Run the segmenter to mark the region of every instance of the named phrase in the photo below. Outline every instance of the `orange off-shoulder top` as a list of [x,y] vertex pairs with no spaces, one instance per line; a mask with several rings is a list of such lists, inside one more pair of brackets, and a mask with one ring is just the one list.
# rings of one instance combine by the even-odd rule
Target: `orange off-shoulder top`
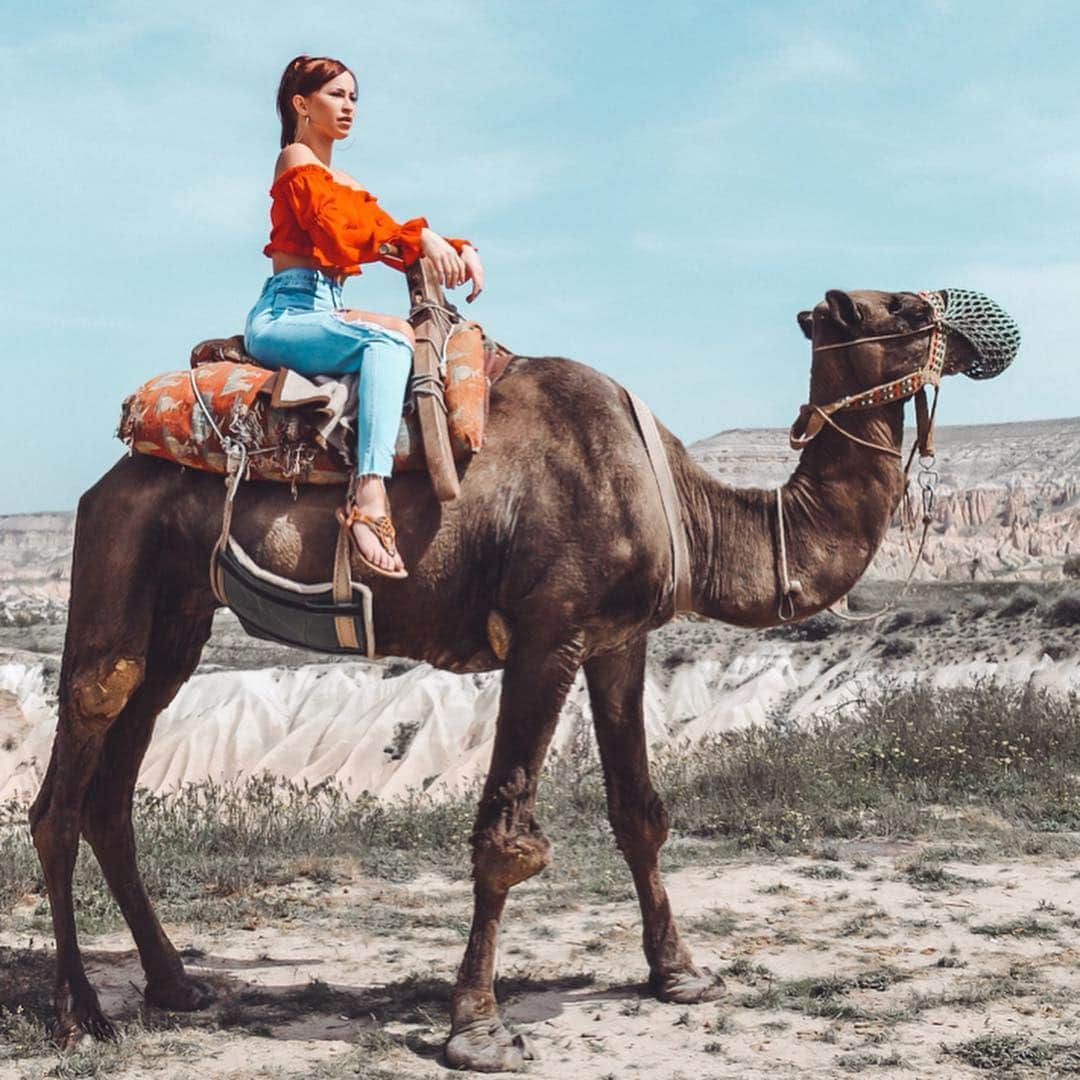
[[[421,230],[429,224],[424,217],[418,217],[399,224],[379,207],[375,197],[368,192],[340,183],[329,170],[318,164],[306,163],[284,170],[271,186],[271,235],[262,252],[269,257],[276,251],[312,258],[328,271],[343,276],[360,274],[361,263],[383,261],[396,267],[412,265],[420,256]],[[382,245],[394,245],[400,252],[400,260],[388,258]],[[447,238],[458,252],[468,241]]]

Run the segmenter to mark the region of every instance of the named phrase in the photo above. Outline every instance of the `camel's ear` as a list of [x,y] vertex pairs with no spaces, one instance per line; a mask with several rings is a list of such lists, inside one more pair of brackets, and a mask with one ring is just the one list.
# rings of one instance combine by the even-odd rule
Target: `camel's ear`
[[812,340],[813,326],[813,311],[805,310],[798,313],[797,318],[798,323],[805,337]]
[[862,314],[857,303],[846,293],[840,290],[828,290],[825,297],[830,314],[834,321],[854,333],[862,322]]

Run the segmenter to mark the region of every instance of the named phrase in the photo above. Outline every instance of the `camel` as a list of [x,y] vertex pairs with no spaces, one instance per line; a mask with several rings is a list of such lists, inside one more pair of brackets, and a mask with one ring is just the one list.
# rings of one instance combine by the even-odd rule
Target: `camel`
[[[696,965],[679,934],[657,861],[668,832],[668,815],[651,782],[642,717],[647,634],[673,617],[672,544],[656,482],[625,393],[614,380],[570,359],[515,357],[492,389],[486,448],[460,469],[461,496],[440,505],[423,473],[393,479],[392,508],[410,578],[401,582],[372,578],[378,650],[459,672],[504,669],[496,736],[472,838],[474,918],[452,997],[446,1059],[451,1067],[483,1071],[522,1070],[532,1051],[500,1022],[493,985],[497,932],[509,888],[544,870],[551,846],[533,812],[539,775],[564,700],[579,669],[584,669],[607,792],[609,821],[637,889],[651,993],[684,1006],[720,995],[723,983]],[[137,869],[131,810],[136,778],[158,715],[195,670],[217,605],[208,583],[208,563],[222,521],[222,478],[135,454],[120,461],[79,501],[55,744],[29,820],[50,900],[56,943],[55,1028],[62,1043],[114,1034],[84,970],[75,931],[72,878],[80,835],[88,841],[134,937],[146,976],[146,1002],[171,1010],[200,1010],[211,1003],[211,988],[190,975],[159,923]],[[864,411],[842,412],[807,444],[782,492],[788,574],[800,583],[791,599],[798,619],[820,611],[846,594],[869,565],[902,495],[903,401],[894,400]],[[782,600],[775,490],[733,488],[706,475],[675,437],[661,427],[688,546],[694,612],[745,627],[775,626]],[[918,293],[833,292],[798,321],[814,345],[809,403],[824,404],[915,371],[926,362],[932,306]],[[299,581],[325,581],[336,534],[340,490],[309,488],[295,501],[286,484],[242,485],[232,532],[264,568]],[[501,612],[512,634],[505,662],[496,657],[486,627],[491,610]],[[976,359],[974,347],[960,338],[949,345],[953,371]],[[805,408],[792,433],[803,435],[814,410]]]

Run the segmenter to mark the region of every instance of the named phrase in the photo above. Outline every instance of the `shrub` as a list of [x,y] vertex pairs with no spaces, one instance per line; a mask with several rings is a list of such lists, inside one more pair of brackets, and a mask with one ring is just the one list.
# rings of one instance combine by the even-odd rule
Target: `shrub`
[[1065,558],[1062,569],[1063,575],[1068,578],[1080,579],[1080,553],[1070,555]]
[[680,667],[695,662],[700,654],[698,650],[687,646],[677,646],[662,661],[665,670],[673,671]]
[[785,635],[795,640],[813,642],[824,640],[843,628],[842,624],[836,617],[825,612],[821,612],[805,619],[785,625],[784,630]]
[[1054,1049],[1047,1044],[1019,1034],[986,1033],[946,1049],[974,1068],[994,1071],[1014,1069],[1021,1066],[1034,1067],[1044,1065],[1054,1058]]
[[[1063,834],[1080,828],[1080,700],[1026,687],[991,684],[945,689],[921,685],[887,688],[861,698],[844,714],[802,725],[765,725],[721,733],[694,745],[667,744],[655,754],[655,784],[683,841],[695,836],[768,850],[813,848],[815,840],[870,835],[906,836],[924,834],[933,818],[927,806],[986,808],[1026,829]],[[386,803],[364,793],[352,799],[333,783],[305,786],[257,776],[233,785],[202,784],[164,795],[136,794],[135,823],[144,880],[165,920],[214,924],[289,910],[272,887],[302,875],[313,881],[333,880],[340,859],[348,869],[359,859],[365,874],[399,881],[433,869],[457,878],[467,874],[477,791],[437,802],[419,794]],[[560,754],[550,756],[540,788],[536,815],[560,849],[545,878],[601,897],[630,886],[607,823],[604,784],[589,724],[580,722]],[[0,805],[0,922],[28,896],[44,897],[44,887],[25,821],[25,806]],[[78,920],[97,928],[119,925],[119,915],[84,844],[77,871]],[[693,843],[671,845],[667,863],[693,855]],[[402,918],[382,906],[371,917]]]
[[908,656],[916,651],[915,643],[903,636],[898,636],[886,640],[881,652],[882,658],[898,659]]
[[1051,607],[1045,616],[1045,620],[1049,625],[1061,627],[1080,625],[1080,592],[1070,591],[1061,596]]
[[1042,645],[1042,652],[1054,661],[1059,661],[1071,656],[1074,650],[1072,646],[1067,642],[1059,638],[1047,638]]
[[912,625],[915,621],[916,617],[915,612],[909,609],[899,609],[892,616],[886,624],[884,628],[886,633],[891,633]]
[[948,622],[950,616],[949,612],[941,608],[929,608],[923,615],[920,621],[920,625],[927,627],[931,627],[943,625]]
[[998,617],[1017,617],[1035,609],[1039,604],[1039,597],[1034,591],[1027,587],[1019,586],[998,613]]

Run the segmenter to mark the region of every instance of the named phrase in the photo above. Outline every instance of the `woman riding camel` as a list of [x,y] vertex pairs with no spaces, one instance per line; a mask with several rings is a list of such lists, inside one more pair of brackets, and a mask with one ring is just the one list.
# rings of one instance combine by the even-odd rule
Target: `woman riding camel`
[[426,255],[448,289],[472,280],[471,303],[483,288],[483,269],[477,252],[465,241],[440,237],[421,216],[399,224],[377,205],[376,198],[331,164],[333,144],[347,136],[354,119],[357,97],[355,76],[343,63],[332,58],[299,56],[286,67],[278,89],[277,106],[282,125],[281,148],[271,189],[271,235],[263,253],[272,258],[273,273],[248,317],[244,336],[246,352],[265,366],[285,366],[304,375],[359,374],[359,407],[357,419],[356,483],[342,519],[349,526],[360,558],[375,573],[396,578],[408,576],[395,544],[384,482],[390,475],[406,386],[411,372],[414,337],[409,323],[398,317],[345,308],[340,298],[344,278],[361,272],[359,265],[380,260],[400,269]]

